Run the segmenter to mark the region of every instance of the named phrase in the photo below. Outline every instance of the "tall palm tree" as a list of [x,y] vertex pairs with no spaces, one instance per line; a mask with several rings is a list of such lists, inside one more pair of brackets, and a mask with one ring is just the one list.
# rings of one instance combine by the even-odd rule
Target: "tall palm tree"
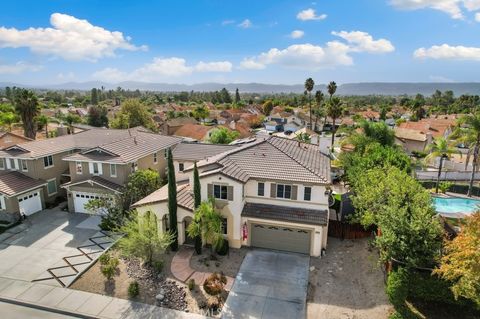
[[336,92],[337,88],[337,85],[335,81],[331,81],[328,85],[327,88],[328,94],[329,92],[330,100],[331,100],[333,96]]
[[338,118],[342,115],[343,111],[343,102],[337,97],[332,97],[327,103],[326,108],[326,112],[328,116],[332,118],[332,137],[331,144],[332,150],[333,152],[335,135],[336,130],[335,125],[337,117]]
[[314,80],[311,78],[307,78],[304,85],[305,87],[305,93],[308,93],[309,109],[310,125],[310,129],[312,129],[312,108],[311,97],[311,93],[314,87]]
[[322,91],[321,90],[317,90],[315,93],[316,109],[315,107],[314,113],[316,117],[315,120],[314,129],[311,129],[315,131],[317,127],[318,118],[326,114],[322,108],[324,100],[324,95]]
[[43,128],[44,126],[46,138],[50,137],[49,136],[48,133],[48,125],[50,121],[49,117],[46,117],[48,116],[42,114],[36,118],[38,124],[39,123]]
[[39,105],[38,100],[34,92],[24,89],[17,89],[15,96],[15,109],[21,118],[24,131],[24,136],[32,139],[36,139],[36,127],[35,118],[39,112],[38,107]]
[[[456,140],[456,141],[464,144],[468,149],[467,157],[465,163],[465,169],[467,169],[469,163],[471,158],[473,157],[472,162],[472,169],[467,196],[472,196],[472,189],[476,171],[478,170],[480,158],[479,159],[480,141],[480,112],[466,116],[458,121],[458,125],[452,135]],[[464,124],[467,128],[461,128]]]
[[439,167],[438,172],[435,192],[438,193],[439,186],[442,169],[443,165],[443,161],[450,158],[454,154],[459,152],[456,148],[452,147],[449,143],[445,138],[442,137],[435,140],[432,144],[428,145],[427,149],[430,153],[425,159],[425,161],[430,162],[434,161],[438,157],[440,157]]

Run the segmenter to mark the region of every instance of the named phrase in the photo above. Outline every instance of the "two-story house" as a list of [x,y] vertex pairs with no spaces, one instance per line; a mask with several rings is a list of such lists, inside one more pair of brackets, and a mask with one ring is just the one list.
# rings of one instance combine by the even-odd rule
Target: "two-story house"
[[[231,247],[238,248],[243,245],[303,253],[319,257],[322,250],[326,248],[328,231],[330,170],[329,158],[320,152],[318,146],[271,136],[204,159],[197,162],[200,179],[202,201],[214,197],[216,208],[224,218],[223,232]],[[178,183],[177,188],[177,199],[178,207],[177,216],[179,243],[189,242],[185,231],[193,217],[193,168],[189,167],[183,171],[190,176],[188,183]],[[132,205],[140,212],[152,211],[157,215],[160,230],[168,231],[168,185]]]
[[[164,150],[180,142],[179,138],[159,135],[148,132],[143,128],[133,128],[128,130],[94,129],[75,134],[17,144],[0,151],[0,211],[12,213],[21,212],[27,215],[32,214],[45,208],[46,204],[53,202],[68,195],[69,210],[83,212],[83,207],[77,203],[79,209],[75,209],[72,190],[80,189],[89,194],[103,193],[98,190],[100,184],[110,192],[118,191],[119,185],[123,186],[128,171],[145,168],[157,169],[163,177],[166,164]],[[110,166],[111,163],[118,164],[118,171],[115,171],[116,166]],[[78,160],[69,158],[78,155]],[[104,162],[99,159],[102,154]],[[123,167],[130,165],[129,169]]]

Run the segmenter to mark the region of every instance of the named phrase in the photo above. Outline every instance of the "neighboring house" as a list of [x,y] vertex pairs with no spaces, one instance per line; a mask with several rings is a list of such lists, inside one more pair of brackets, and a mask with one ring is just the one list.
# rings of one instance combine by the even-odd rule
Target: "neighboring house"
[[[197,163],[200,175],[201,193],[202,200],[214,197],[216,209],[223,217],[223,232],[231,247],[238,248],[244,245],[302,253],[318,257],[327,244],[329,209],[328,203],[330,179],[330,159],[320,152],[318,146],[271,136],[208,158]],[[177,215],[179,242],[181,245],[187,240],[186,229],[193,219],[193,173],[191,167],[185,170],[190,182],[177,185],[177,198],[178,208]],[[140,212],[151,211],[156,214],[160,223],[159,227],[164,231],[169,230],[168,211],[168,184],[133,205]]]
[[13,145],[25,142],[32,141],[31,139],[11,132],[4,132],[0,131],[0,150],[8,147]]
[[[65,160],[69,156],[76,153],[84,154],[93,149],[101,151],[106,150],[106,155],[111,155],[122,152],[118,157],[118,164],[122,164],[124,153],[129,153],[133,162],[137,162],[139,168],[149,168],[138,156],[138,148],[142,145],[141,154],[146,157],[156,149],[161,150],[160,143],[171,146],[180,142],[179,138],[163,136],[147,132],[142,128],[134,128],[127,130],[92,129],[75,134],[17,144],[0,151],[0,184],[3,183],[12,189],[8,194],[2,193],[13,200],[8,211],[14,214],[16,208],[28,215],[36,212],[45,207],[47,203],[54,203],[58,197],[64,197],[66,192],[61,185],[65,184],[68,191],[71,180],[79,181],[80,177],[76,173],[76,166]],[[97,165],[92,168],[95,176],[91,184],[85,185],[84,190],[90,189],[91,194],[105,179],[103,174],[95,174],[95,167],[98,173],[101,166]],[[19,184],[12,184],[10,172],[15,172],[23,176],[23,182]],[[84,164],[85,166],[85,178],[91,177],[87,173],[91,160]],[[164,163],[164,156],[159,154],[159,163]],[[32,191],[27,199],[23,197],[24,193]],[[114,188],[112,184],[101,186],[105,188]],[[158,164],[159,172],[164,173],[160,165],[164,164]],[[114,149],[116,145],[120,145],[121,150]],[[109,164],[109,158],[105,158],[105,164]],[[119,169],[117,174],[119,175],[124,172]],[[93,156],[92,152],[85,157]],[[36,189],[32,190],[32,185],[35,185]],[[105,172],[110,172],[106,167]]]
[[193,124],[189,123],[184,125],[175,131],[175,136],[184,137],[197,141],[205,142],[209,140],[211,132],[216,128],[213,126],[207,126],[199,124]]
[[194,118],[188,117],[178,117],[180,118],[175,118],[164,121],[160,128],[162,133],[165,135],[176,135],[177,130],[181,128],[185,125],[193,124],[197,124],[198,123]]
[[296,140],[299,135],[302,134],[308,134],[310,137],[310,143],[318,145],[320,141],[320,136],[316,133],[309,129],[305,127],[288,134],[286,132],[288,131],[275,133],[272,135],[279,137],[291,139],[295,139]]
[[431,133],[423,133],[422,131],[398,127],[394,129],[395,135],[395,143],[403,148],[406,152],[410,154],[414,151],[417,152],[421,152],[425,151],[426,146],[432,142],[433,138]]
[[447,138],[451,133],[456,121],[455,119],[447,118],[427,118],[419,121],[410,121],[404,122],[399,125],[399,129],[400,128],[415,130],[421,133],[426,134],[430,133],[434,138],[442,137]]

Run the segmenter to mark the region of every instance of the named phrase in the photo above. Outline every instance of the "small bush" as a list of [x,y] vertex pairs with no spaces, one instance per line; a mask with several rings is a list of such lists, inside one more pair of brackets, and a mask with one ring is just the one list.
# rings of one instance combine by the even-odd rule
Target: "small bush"
[[139,285],[137,281],[134,281],[130,283],[128,289],[128,294],[130,298],[133,298],[139,295]]
[[396,307],[401,307],[403,306],[408,295],[408,271],[402,268],[399,268],[395,271],[393,271],[389,274],[387,282],[386,292],[390,302]]
[[104,276],[109,280],[112,279],[116,272],[119,262],[118,258],[110,258],[106,263],[101,265],[101,271]]
[[196,284],[194,279],[192,277],[190,280],[189,278],[188,285],[188,289],[191,291],[195,289],[195,284]]
[[224,239],[222,244],[217,250],[217,252],[218,254],[223,256],[227,254],[229,249],[229,244],[227,239]]
[[101,265],[107,265],[110,260],[110,255],[107,253],[103,254],[102,254],[98,259]]
[[212,296],[220,294],[222,292],[224,287],[227,282],[227,280],[226,276],[221,273],[217,273],[215,272],[210,275],[205,281],[203,285],[205,292]]
[[444,181],[445,182],[440,182],[439,185],[439,189],[441,193],[445,194],[453,185],[453,183],[452,182]]
[[153,267],[154,269],[157,273],[161,273],[164,267],[164,261],[160,260],[161,261],[154,261],[153,263]]

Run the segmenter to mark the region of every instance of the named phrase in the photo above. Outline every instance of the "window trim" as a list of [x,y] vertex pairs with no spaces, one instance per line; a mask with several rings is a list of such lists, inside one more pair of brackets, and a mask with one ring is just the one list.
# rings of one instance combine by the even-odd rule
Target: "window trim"
[[6,196],[0,195],[0,211],[5,210],[6,210],[6,206],[5,197]]
[[[259,196],[264,197],[265,195],[265,182],[258,182],[257,187],[257,196]],[[259,187],[262,186],[261,188]]]
[[[77,175],[79,175],[83,174],[83,163],[78,161],[76,161],[75,164],[75,171]],[[80,172],[78,169],[80,166]]]
[[[53,155],[48,155],[43,157],[44,165],[44,169],[46,169],[54,167]],[[49,160],[50,158],[51,160],[51,161]],[[47,165],[47,166],[45,165],[46,163]]]
[[[58,190],[56,178],[52,178],[52,179],[47,180],[47,193],[49,197],[58,193]],[[55,184],[55,192],[51,193],[50,193],[48,185],[48,184],[53,181]]]
[[[7,168],[15,171],[20,170],[18,159],[14,158],[8,158]],[[13,162],[13,167],[12,165]]]
[[179,172],[183,172],[185,170],[184,163],[179,163]]
[[5,166],[6,166],[4,158],[0,158],[0,170],[5,170]]
[[[110,177],[117,177],[117,164],[112,164],[111,162],[110,167]],[[114,173],[112,173],[112,167],[114,167]]]
[[[21,159],[20,160],[20,167],[23,172],[28,172],[28,165],[27,160]],[[25,163],[25,168],[24,166]]]
[[154,152],[156,153],[153,153],[153,163],[156,164],[158,163],[158,152]]
[[[304,201],[311,201],[312,199],[312,187],[308,186],[305,186],[304,189]],[[307,200],[307,189],[309,190],[308,195],[309,195]]]
[[[285,199],[291,199],[292,193],[292,185],[290,184],[276,184],[276,198]],[[288,194],[289,192],[289,197],[286,197],[287,190],[287,186],[289,189]],[[279,190],[280,187],[282,187],[282,191]],[[282,193],[282,196],[279,196],[280,193]]]

